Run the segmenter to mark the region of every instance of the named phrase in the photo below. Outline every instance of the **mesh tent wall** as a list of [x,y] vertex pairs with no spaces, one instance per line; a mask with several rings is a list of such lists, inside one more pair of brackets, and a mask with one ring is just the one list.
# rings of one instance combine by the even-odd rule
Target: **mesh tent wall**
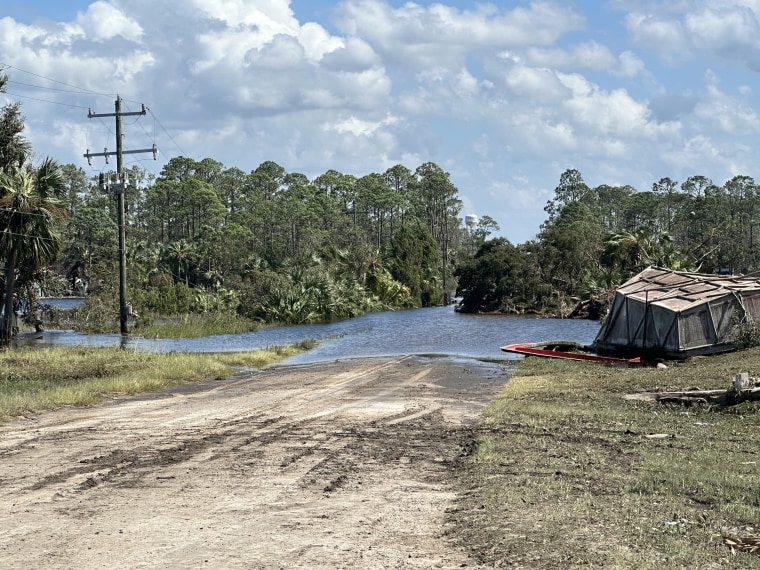
[[607,316],[592,346],[599,353],[609,352],[679,358],[700,354],[710,354],[733,349],[730,339],[735,315],[742,319],[748,316],[760,320],[760,281],[750,277],[738,276],[726,276],[681,272],[653,267],[649,267],[619,287],[615,294]]

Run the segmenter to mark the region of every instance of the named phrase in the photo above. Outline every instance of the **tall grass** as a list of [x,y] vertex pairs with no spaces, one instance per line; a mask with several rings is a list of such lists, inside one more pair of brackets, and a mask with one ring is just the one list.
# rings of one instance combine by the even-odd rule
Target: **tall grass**
[[188,314],[172,318],[154,319],[139,319],[134,329],[134,333],[146,338],[167,338],[171,339],[184,338],[201,338],[207,336],[226,334],[242,334],[258,330],[262,326],[251,320],[227,313],[210,313],[208,314]]
[[239,353],[198,354],[190,353],[154,353],[123,350],[118,348],[26,348],[0,351],[0,421],[4,422],[41,411],[69,405],[74,406],[90,405],[118,395],[127,395],[165,389],[173,386],[228,376],[240,367],[261,368],[309,348],[309,342],[294,346]]

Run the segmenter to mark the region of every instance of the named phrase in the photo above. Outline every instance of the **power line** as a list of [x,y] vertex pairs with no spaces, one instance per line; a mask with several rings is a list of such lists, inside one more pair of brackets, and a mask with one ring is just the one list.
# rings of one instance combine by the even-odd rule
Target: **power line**
[[113,97],[114,94],[101,93],[82,87],[70,84],[26,70],[20,68],[12,65],[0,62],[0,68],[7,69],[14,69],[21,72],[62,85],[76,89],[80,92],[95,95]]
[[[76,90],[77,91],[71,91],[37,85],[31,85],[33,87],[44,89],[66,92],[88,94],[113,98],[118,95],[114,93],[105,93],[94,91],[84,87],[70,84],[17,67],[6,63],[0,62],[0,71],[3,71],[7,69],[13,69],[39,78],[66,86]],[[30,85],[13,80],[9,78],[9,83],[15,83],[23,85]],[[122,98],[122,101],[127,101],[135,103],[140,103],[137,101]]]
[[52,87],[41,85],[22,82],[8,78],[8,84],[13,84],[40,89],[63,92],[66,93],[87,94],[80,89],[78,90],[65,89]]
[[[9,83],[40,89],[75,94],[89,94],[98,96],[113,97],[117,95],[98,92],[26,70],[10,64],[0,62],[0,71],[12,69],[48,81],[70,88],[74,90],[31,84],[9,79]],[[150,108],[146,107],[154,121],[154,127],[152,135],[145,129],[138,116],[133,123],[139,124],[145,134],[155,142],[156,138],[155,125],[159,126],[160,130],[164,133],[183,156],[189,156],[185,151],[162,124]],[[90,108],[80,105],[58,102],[12,92],[6,92],[10,95],[30,100],[81,109]],[[109,135],[113,134],[112,130],[102,119],[101,124],[106,127]],[[148,162],[148,159],[135,159],[129,161],[133,163]],[[139,103],[136,101],[122,98],[123,102]]]
[[155,123],[159,125],[159,126],[181,153],[184,156],[189,156],[179,145],[168,132],[148,107],[148,111],[154,119]]
[[22,98],[36,101],[70,107],[86,109],[89,108],[84,106],[53,101],[43,99],[6,91],[5,93],[13,96]]

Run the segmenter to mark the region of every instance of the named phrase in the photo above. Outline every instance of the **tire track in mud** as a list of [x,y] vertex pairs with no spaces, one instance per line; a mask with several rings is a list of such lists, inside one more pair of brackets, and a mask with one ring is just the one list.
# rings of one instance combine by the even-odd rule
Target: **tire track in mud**
[[[469,448],[469,428],[451,417],[472,417],[472,401],[487,402],[503,382],[495,368],[474,369],[410,357],[399,359],[273,369],[226,381],[125,400],[85,410],[62,410],[0,429],[0,528],[6,528],[0,565],[8,568],[50,565],[51,548],[74,567],[109,567],[108,549],[119,548],[139,567],[189,567],[210,563],[233,568],[315,567],[319,568],[419,566],[457,567],[467,557],[448,548],[436,528],[451,497],[445,482],[446,467]],[[17,566],[2,553],[13,550],[21,555]],[[31,537],[50,536],[37,547]]]
[[[150,446],[133,448],[129,451],[116,449],[104,454],[82,459],[76,464],[58,472],[47,474],[40,479],[26,485],[25,489],[36,490],[86,476],[90,482],[83,489],[92,488],[93,476],[97,475],[100,483],[131,471],[144,471],[156,466],[191,460],[197,455],[223,441],[229,443],[242,436],[236,433],[243,429],[247,439],[257,438],[263,441],[282,439],[289,425],[300,423],[299,412],[318,402],[322,405],[345,389],[346,384],[359,381],[370,382],[372,376],[401,362],[403,358],[355,371],[350,370],[337,375],[327,383],[312,382],[310,386],[298,390],[294,397],[285,393],[275,409],[278,415],[272,417],[258,410],[214,421],[213,434],[207,433],[210,429],[204,429],[200,432],[194,428],[176,430],[167,438]],[[98,441],[101,437],[104,426],[97,418],[85,418],[78,420],[74,419],[31,430],[37,435],[16,438],[23,442],[7,447],[14,439],[3,434],[3,444],[0,450],[0,463],[25,449],[33,450],[43,442],[73,439],[81,442],[91,440]],[[244,385],[254,378],[266,382],[266,372],[251,375],[246,379],[238,378],[234,384]],[[175,422],[176,418],[170,417],[168,421],[153,427],[160,430]],[[135,425],[129,425],[130,431],[135,432],[141,429]],[[142,414],[143,417],[152,415],[152,410]],[[240,450],[232,443],[232,451]],[[231,385],[222,388],[235,388]]]

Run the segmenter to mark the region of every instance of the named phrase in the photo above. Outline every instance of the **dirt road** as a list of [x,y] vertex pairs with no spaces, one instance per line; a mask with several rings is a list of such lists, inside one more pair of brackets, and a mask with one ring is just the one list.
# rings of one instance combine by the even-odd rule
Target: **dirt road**
[[337,362],[299,367],[282,367],[141,397],[120,399],[98,407],[60,410],[0,427],[0,567],[5,568],[455,568],[478,566],[443,536],[445,511],[454,498],[445,471],[472,441],[468,426],[506,380],[501,365],[408,357]]

